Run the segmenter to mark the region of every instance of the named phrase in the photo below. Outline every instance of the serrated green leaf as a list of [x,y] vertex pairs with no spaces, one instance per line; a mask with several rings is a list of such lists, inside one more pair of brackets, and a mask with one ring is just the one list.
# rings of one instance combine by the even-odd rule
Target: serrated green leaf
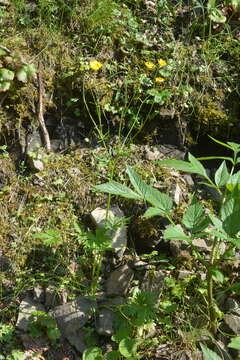
[[102,352],[100,348],[96,347],[92,347],[87,349],[83,352],[82,359],[85,360],[102,360],[103,358]]
[[3,81],[12,81],[14,78],[14,72],[8,69],[3,68],[1,69],[0,70],[0,80]]
[[183,230],[177,226],[175,225],[170,225],[164,232],[164,238],[167,239],[183,240],[189,243],[191,243],[191,238],[185,234]]
[[225,278],[222,272],[215,268],[209,268],[208,270],[210,274],[214,277],[213,278],[216,282],[223,283]]
[[231,342],[228,344],[228,347],[238,350],[240,350],[240,338],[239,336],[237,337],[231,338]]
[[121,196],[127,198],[135,199],[140,200],[138,199],[143,199],[142,196],[135,192],[129,188],[114,181],[111,181],[107,183],[94,186],[95,189],[99,191],[108,193]]
[[226,163],[224,160],[217,170],[215,174],[215,184],[219,187],[226,185],[229,179],[230,175],[227,168]]
[[233,236],[237,234],[240,230],[240,220],[239,222],[240,207],[239,190],[235,188],[232,193],[228,196],[224,202],[221,207],[220,212],[221,219],[223,223],[223,228],[226,233],[231,236]]
[[123,357],[128,358],[135,354],[137,350],[137,341],[134,339],[128,338],[124,338],[126,339],[122,339],[119,344],[119,351]]
[[143,215],[143,217],[151,217],[159,215],[163,215],[166,213],[160,209],[159,209],[155,207],[151,207],[147,209]]
[[181,171],[193,173],[193,168],[192,164],[186,161],[180,160],[171,159],[167,160],[163,160],[157,161],[158,164],[162,166],[172,167],[173,168],[179,171]]
[[8,90],[9,90],[10,86],[11,86],[11,82],[9,81],[1,81],[0,84],[0,92],[4,92]]
[[205,213],[204,209],[200,203],[194,198],[191,205],[190,205],[185,213],[184,212],[183,219],[183,223],[186,227],[187,228],[193,232],[197,232],[202,231],[207,227],[209,223],[209,219],[205,215]]
[[221,359],[215,352],[211,350],[206,346],[205,345],[200,343],[201,348],[203,355],[204,360],[221,360]]

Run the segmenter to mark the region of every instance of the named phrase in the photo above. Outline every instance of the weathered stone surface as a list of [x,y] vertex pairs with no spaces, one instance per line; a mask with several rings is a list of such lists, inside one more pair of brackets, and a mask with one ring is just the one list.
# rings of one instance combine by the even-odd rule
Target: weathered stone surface
[[43,288],[44,287],[39,286],[35,286],[33,290],[33,300],[40,303],[44,303],[45,297],[45,292]]
[[21,301],[19,308],[19,312],[17,321],[16,326],[19,329],[25,331],[27,331],[28,326],[30,318],[32,312],[37,311],[45,311],[45,309],[43,305],[34,301],[29,297],[27,297]]
[[124,265],[119,267],[111,273],[109,277],[106,282],[106,295],[109,296],[125,296],[127,293],[131,282],[134,276],[134,273],[132,269],[126,264]]
[[[107,213],[107,209],[97,208],[91,212],[91,217],[96,226],[98,226],[103,227],[105,223],[107,214],[108,214],[108,219],[112,219],[116,218],[123,219],[124,215],[122,211],[117,207],[111,207]],[[126,228],[122,227],[118,228],[108,232],[111,238],[112,243],[111,245],[113,249],[114,249],[118,256],[122,256],[126,248],[127,242],[127,232]]]
[[232,314],[226,314],[224,317],[224,322],[232,333],[236,335],[240,335],[240,317]]
[[151,271],[147,271],[143,279],[141,286],[141,290],[144,291],[153,293],[156,297],[157,301],[158,304],[159,302],[159,297],[162,290],[164,286],[164,281],[167,276],[168,276],[168,272],[164,271],[157,271],[149,270]]
[[74,333],[78,330],[81,329],[91,316],[93,311],[96,307],[96,302],[84,296],[80,296],[75,299],[77,300],[56,307],[48,313],[56,319],[58,327],[64,336],[67,337],[69,334]]
[[48,308],[50,308],[61,305],[67,302],[67,294],[62,292],[60,293],[54,286],[50,286],[46,288],[45,293],[45,306]]
[[38,171],[42,171],[44,169],[44,165],[42,161],[39,159],[35,159],[31,157],[29,157],[28,162],[31,169],[38,172]]
[[184,279],[191,276],[192,275],[194,275],[194,272],[185,270],[180,270],[178,275],[178,279]]
[[96,330],[99,335],[109,336],[113,335],[113,322],[115,313],[110,309],[109,308],[109,307],[122,304],[126,301],[123,297],[117,297],[113,299],[108,301],[106,300],[100,303],[99,306],[99,311],[97,315],[96,322]]
[[238,302],[234,299],[229,297],[230,298],[227,298],[226,302],[225,300],[224,308],[226,312],[230,312],[235,315],[240,316],[240,306]]
[[81,353],[83,353],[86,348],[88,347],[84,341],[85,333],[82,329],[78,329],[78,330],[72,333],[67,334],[67,336],[66,336],[70,344],[75,347],[75,349]]

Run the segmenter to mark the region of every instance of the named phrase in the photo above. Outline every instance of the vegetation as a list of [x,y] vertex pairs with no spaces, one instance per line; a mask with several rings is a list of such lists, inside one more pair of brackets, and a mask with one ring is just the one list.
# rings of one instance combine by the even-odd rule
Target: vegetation
[[[229,349],[240,350],[239,336],[224,333],[221,326],[225,314],[220,300],[229,296],[239,301],[238,260],[234,257],[239,248],[239,182],[239,112],[239,81],[240,59],[239,32],[240,0],[194,0],[190,2],[179,0],[32,0],[2,0],[0,4],[0,256],[0,359],[24,359],[23,343],[15,330],[20,301],[38,286],[47,289],[52,286],[56,297],[66,292],[68,301],[73,300],[79,295],[97,297],[102,289],[98,280],[111,272],[105,264],[112,253],[110,232],[128,224],[129,247],[121,262],[135,261],[137,256],[149,266],[153,278],[160,267],[166,274],[161,294],[143,291],[140,284],[146,270],[140,267],[139,276],[135,278],[126,303],[110,307],[115,314],[114,334],[111,338],[114,347],[108,353],[104,347],[106,339],[93,334],[83,355],[83,360],[106,359],[154,359],[160,346],[169,344],[169,356],[174,356],[177,348],[182,353],[201,351],[204,359],[221,359],[217,341],[220,332],[226,337]],[[155,162],[144,160],[144,148],[169,143],[184,149],[189,148],[208,136],[224,148],[221,156],[199,154],[195,157],[190,150],[188,161],[169,159]],[[59,349],[62,339],[54,321],[46,312],[35,312],[28,328],[28,334],[35,340],[46,336],[51,349]],[[127,217],[118,223],[107,219],[102,228],[95,228],[87,215],[98,206],[105,206],[109,212],[110,205],[119,205]],[[180,240],[189,250],[182,257],[174,258],[166,247],[139,251],[135,249],[137,238],[148,242],[151,237],[160,239],[164,245]],[[191,193],[187,184],[182,184],[186,193],[176,206],[171,193],[181,174],[188,172],[201,181],[203,195],[197,186]],[[199,238],[209,243],[210,253],[206,255],[195,244]],[[213,161],[216,168],[213,177],[200,161]],[[35,161],[42,163],[40,172],[31,164]],[[94,325],[91,319],[87,326],[92,335]],[[182,270],[190,272],[187,277],[178,277]],[[215,195],[214,199],[204,190],[207,186]],[[31,145],[37,132],[39,144]],[[51,359],[50,351],[46,356]]]

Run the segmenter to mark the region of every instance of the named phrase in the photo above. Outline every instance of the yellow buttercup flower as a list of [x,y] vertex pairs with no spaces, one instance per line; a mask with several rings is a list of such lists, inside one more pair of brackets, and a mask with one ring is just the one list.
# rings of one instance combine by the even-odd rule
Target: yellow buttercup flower
[[166,61],[162,59],[158,59],[158,64],[162,67],[167,66],[167,62]]
[[154,63],[150,62],[145,62],[145,66],[150,70],[154,69],[156,66]]
[[156,83],[161,83],[165,81],[165,79],[161,77],[156,77],[155,80]]
[[92,70],[97,71],[102,68],[103,64],[100,62],[96,60],[92,60],[91,62],[90,60],[90,67]]

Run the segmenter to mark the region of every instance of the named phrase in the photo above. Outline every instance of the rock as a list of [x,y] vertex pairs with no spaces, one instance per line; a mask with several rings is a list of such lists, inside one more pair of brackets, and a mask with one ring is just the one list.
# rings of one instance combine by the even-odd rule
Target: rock
[[109,277],[106,282],[106,295],[109,296],[125,296],[127,293],[131,282],[134,276],[134,273],[132,269],[126,264],[119,267],[111,273]]
[[149,147],[149,146],[146,145],[145,148],[145,156],[146,160],[154,161],[155,160],[159,160],[163,158],[163,155],[162,154],[158,149],[154,148],[152,152]]
[[190,277],[190,276],[195,274],[195,273],[191,271],[181,270],[180,269],[178,276],[179,281],[180,279],[184,279]]
[[75,333],[84,326],[91,316],[93,312],[96,307],[96,303],[95,301],[83,296],[76,297],[76,300],[56,307],[48,313],[54,317],[60,330],[67,339],[69,335]]
[[85,343],[84,339],[86,334],[85,334],[84,330],[80,329],[79,329],[72,333],[69,333],[67,337],[67,338],[70,344],[75,347],[75,349],[81,353],[85,352],[83,351],[89,346]]
[[43,162],[39,159],[35,159],[31,157],[28,157],[28,163],[31,169],[31,170],[39,172],[40,171],[44,170],[44,166]]
[[168,276],[168,272],[164,271],[157,271],[149,270],[151,271],[147,271],[143,279],[141,286],[141,290],[144,291],[152,293],[157,297],[156,303],[159,304],[160,300],[159,299],[161,293],[164,286],[164,281],[167,276]]
[[114,331],[113,326],[114,316],[115,314],[109,307],[123,304],[126,300],[122,297],[117,297],[113,299],[108,301],[107,299],[99,304],[99,311],[97,315],[96,322],[96,330],[99,335],[109,336],[113,335]]
[[178,183],[176,183],[175,188],[173,192],[173,197],[174,201],[178,206],[181,202],[183,197],[183,193],[181,188]]
[[33,292],[33,300],[39,303],[44,303],[45,297],[45,293],[43,287],[39,286],[35,286],[37,287],[34,287]]
[[168,241],[170,250],[172,256],[176,258],[183,258],[190,257],[190,249],[188,243],[182,240],[178,240],[172,239]]
[[[126,248],[127,242],[127,231],[125,227],[122,226],[118,228],[108,232],[111,237],[112,245],[111,243],[112,248],[116,251],[117,254],[120,258],[122,256]],[[104,227],[104,224],[106,220],[107,210],[101,208],[97,208],[91,212],[91,217],[96,226]],[[124,219],[124,215],[122,211],[117,207],[111,207],[108,212],[108,220]]]
[[20,337],[24,346],[25,349],[28,350],[36,352],[42,353],[47,351],[49,347],[49,342],[47,336],[34,338],[33,337],[27,334],[21,334]]
[[235,334],[236,335],[240,335],[240,317],[232,314],[226,314],[223,319],[226,326],[227,326],[227,330],[231,333]]
[[8,258],[4,256],[0,256],[0,272],[6,272],[12,269],[12,265],[11,264],[10,259],[8,259]]
[[67,302],[67,293],[57,291],[57,289],[53,286],[48,286],[45,291],[45,304],[46,308],[50,308],[55,307],[59,305],[61,305]]
[[37,311],[45,311],[45,309],[43,305],[34,301],[29,297],[27,297],[21,301],[19,308],[19,312],[17,321],[16,326],[17,328],[26,332],[28,328],[29,321],[31,316],[31,313]]
[[[212,241],[208,241],[204,239],[194,239],[192,242],[192,243],[197,249],[200,252],[210,253],[212,248]],[[221,254],[223,254],[226,248],[226,245],[222,242],[219,247],[219,250]]]
[[240,306],[238,302],[234,299],[229,297],[230,298],[227,298],[226,302],[225,300],[224,308],[226,312],[230,312],[235,315],[240,316]]

